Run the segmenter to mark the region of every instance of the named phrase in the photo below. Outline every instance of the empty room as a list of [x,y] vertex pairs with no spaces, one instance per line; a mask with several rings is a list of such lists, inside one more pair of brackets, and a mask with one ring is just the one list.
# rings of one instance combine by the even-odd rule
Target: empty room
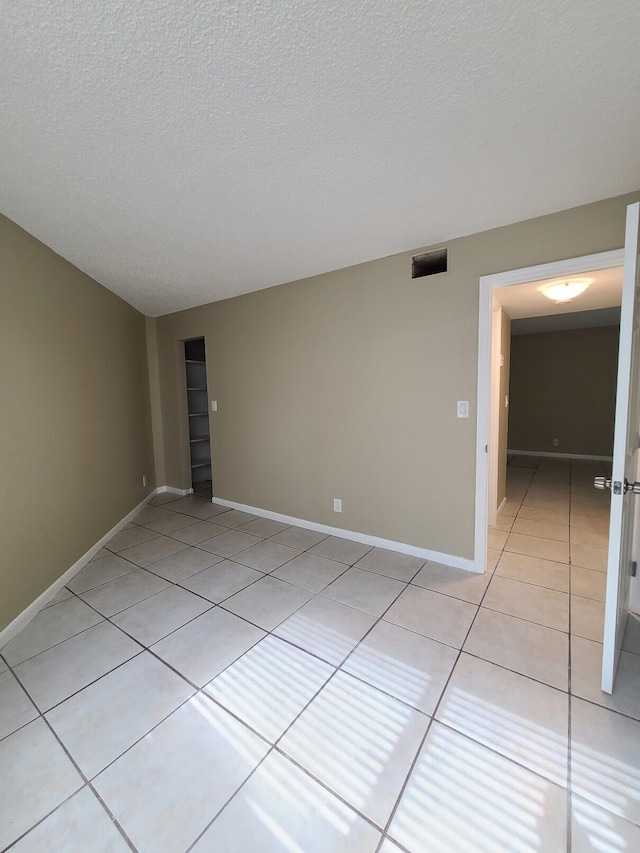
[[376,853],[633,851],[640,848],[640,451],[640,175],[638,98],[640,9],[628,0],[599,3],[413,2],[339,3],[166,0],[117,4],[4,0],[0,33],[0,387],[3,401],[0,442],[0,851]]

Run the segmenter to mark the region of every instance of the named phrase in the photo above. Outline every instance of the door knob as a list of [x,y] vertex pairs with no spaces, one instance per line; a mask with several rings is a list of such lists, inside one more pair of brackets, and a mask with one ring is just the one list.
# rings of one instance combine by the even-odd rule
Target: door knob
[[[640,494],[640,482],[630,483],[625,477],[624,484],[624,489],[621,488],[621,484],[617,481],[613,482],[613,490],[615,494],[627,493],[627,491],[631,491],[635,494]],[[600,477],[594,477],[594,488],[601,490],[612,489],[612,481],[610,478]]]
[[595,477],[594,482],[594,488],[601,490],[611,489],[612,483],[611,479],[603,477]]

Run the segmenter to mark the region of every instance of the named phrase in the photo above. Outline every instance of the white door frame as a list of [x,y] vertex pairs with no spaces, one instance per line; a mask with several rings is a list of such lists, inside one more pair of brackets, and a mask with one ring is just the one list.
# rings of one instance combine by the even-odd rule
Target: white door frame
[[474,568],[477,573],[486,571],[488,520],[489,470],[491,363],[493,296],[495,289],[554,278],[559,278],[597,270],[622,266],[624,261],[624,249],[615,250],[479,277],[478,369],[477,404],[476,479]]
[[[490,419],[488,450],[489,459],[495,459],[498,451],[499,443],[500,411],[500,387],[502,370],[500,365],[501,347],[501,333],[503,310],[497,299],[492,297],[490,376],[490,401],[489,405]],[[495,525],[497,520],[498,508],[498,467],[492,464],[488,466],[488,524]]]

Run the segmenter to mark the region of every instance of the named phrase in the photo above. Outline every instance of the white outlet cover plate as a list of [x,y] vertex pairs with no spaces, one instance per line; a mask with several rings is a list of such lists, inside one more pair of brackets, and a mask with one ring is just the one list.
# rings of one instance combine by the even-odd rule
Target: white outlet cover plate
[[469,401],[457,401],[457,418],[469,418]]

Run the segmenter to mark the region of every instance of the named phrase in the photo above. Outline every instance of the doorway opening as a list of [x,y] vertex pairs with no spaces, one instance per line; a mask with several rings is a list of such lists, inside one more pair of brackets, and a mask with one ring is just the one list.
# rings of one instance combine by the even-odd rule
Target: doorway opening
[[[475,565],[478,572],[495,568],[487,560],[488,530],[490,525],[495,527],[499,512],[509,511],[506,493],[507,467],[507,449],[516,450],[534,455],[537,459],[548,458],[540,473],[550,469],[553,462],[568,469],[567,456],[588,454],[566,454],[564,463],[560,462],[563,448],[552,443],[559,437],[553,430],[541,447],[508,447],[510,347],[511,342],[510,325],[532,317],[544,317],[543,322],[553,324],[555,315],[589,314],[620,304],[620,276],[616,285],[612,285],[613,272],[609,277],[609,289],[603,296],[596,287],[571,305],[556,305],[538,289],[548,282],[562,277],[595,275],[603,277],[606,271],[620,270],[624,259],[624,250],[617,250],[483,277],[480,282],[477,460],[476,473],[476,508]],[[518,465],[510,466],[514,475]],[[533,371],[542,366],[534,364]]]
[[[494,571],[498,588],[538,589],[554,606],[544,606],[548,627],[570,634],[571,644],[589,644],[595,658],[606,640],[605,623],[610,607],[610,585],[619,575],[612,570],[609,540],[610,491],[594,489],[594,477],[610,484],[615,431],[619,443],[615,388],[620,393],[617,371],[623,347],[617,311],[623,300],[622,252],[611,252],[481,279],[479,373],[476,543],[489,550],[476,554],[478,568]],[[541,301],[548,279],[569,278],[578,273],[601,285],[574,306]],[[517,413],[508,405],[516,400],[513,373],[507,381],[508,395],[496,393],[506,385],[494,374],[516,366],[517,380],[529,379],[527,389],[520,388]],[[505,338],[504,331],[514,317],[514,330],[529,334]],[[521,308],[532,294],[538,299],[536,311]],[[601,370],[604,340],[608,368]],[[591,373],[582,369],[581,358],[590,364]],[[571,339],[579,350],[572,353],[567,348]],[[550,412],[542,411],[549,398],[553,401]],[[603,656],[602,683],[605,690],[605,669]],[[624,266],[625,295],[628,276]],[[588,352],[594,344],[598,354]]]
[[[640,560],[638,528],[639,507],[632,498],[640,492],[640,467],[637,436],[640,419],[640,354],[637,344],[640,340],[640,314],[637,297],[640,293],[640,203],[627,205],[624,249],[480,278],[478,354],[478,417],[476,471],[476,567],[478,571],[487,571],[487,523],[490,517],[489,476],[496,445],[490,447],[491,422],[492,312],[498,287],[516,293],[516,286],[530,282],[547,285],[537,289],[557,303],[563,303],[585,290],[595,279],[583,275],[622,266],[622,278],[611,476],[597,474],[593,486],[605,493],[610,490],[609,529],[607,535],[605,598],[600,619],[591,628],[593,636],[591,667],[593,676],[600,668],[600,692],[594,686],[594,695],[612,694],[619,661],[629,662],[624,649],[634,631],[628,617],[637,599],[636,565]],[[591,619],[575,618],[573,599],[567,612],[567,600],[573,592],[573,564],[591,570],[586,563],[574,560],[574,551],[582,547],[582,543],[571,544],[570,536],[559,567],[564,569],[569,595],[564,594],[563,605],[568,632],[584,643],[591,642],[583,624]],[[536,560],[538,565],[528,567],[537,575],[545,562],[542,546],[545,541],[555,547],[553,538],[536,542],[523,530],[518,533],[509,532],[503,554],[524,554],[514,537],[521,536],[538,551],[524,552],[527,561]],[[573,513],[571,459],[569,470],[569,519]],[[562,463],[558,451],[549,454],[541,451],[536,456]],[[590,482],[581,497],[588,502],[595,500]],[[598,390],[595,386],[587,399],[598,405]],[[584,524],[582,537],[595,534],[591,524]],[[534,579],[518,585],[524,598],[524,589],[538,582]],[[503,560],[501,556],[490,587],[496,586],[497,575]],[[578,462],[599,460],[589,456],[578,455]],[[539,519],[522,519],[523,523],[545,522]],[[538,472],[541,461],[533,458],[532,463]],[[583,299],[581,308],[594,308]],[[586,405],[589,415],[593,406]]]
[[188,422],[189,452],[191,476],[191,484],[194,494],[206,500],[212,500],[212,472],[209,418],[205,339],[203,337],[184,341],[184,350]]
[[492,372],[499,375],[492,384],[490,411],[493,436],[490,449],[489,557],[495,562],[501,549],[562,562],[569,561],[569,544],[574,545],[572,562],[584,569],[606,566],[609,494],[593,489],[594,477],[610,477],[613,445],[622,281],[622,267],[589,272],[583,279],[590,282],[588,298],[565,302],[548,301],[543,292],[548,283],[539,281],[494,290],[494,317],[499,317],[492,343]]
[[492,380],[489,404],[491,427],[489,458],[488,568],[556,589],[568,585],[576,625],[594,641],[602,642],[608,546],[610,492],[594,490],[594,478],[611,477],[622,284],[622,266],[582,273],[590,293],[577,300],[555,302],[544,295],[549,282],[537,280],[492,291]]

